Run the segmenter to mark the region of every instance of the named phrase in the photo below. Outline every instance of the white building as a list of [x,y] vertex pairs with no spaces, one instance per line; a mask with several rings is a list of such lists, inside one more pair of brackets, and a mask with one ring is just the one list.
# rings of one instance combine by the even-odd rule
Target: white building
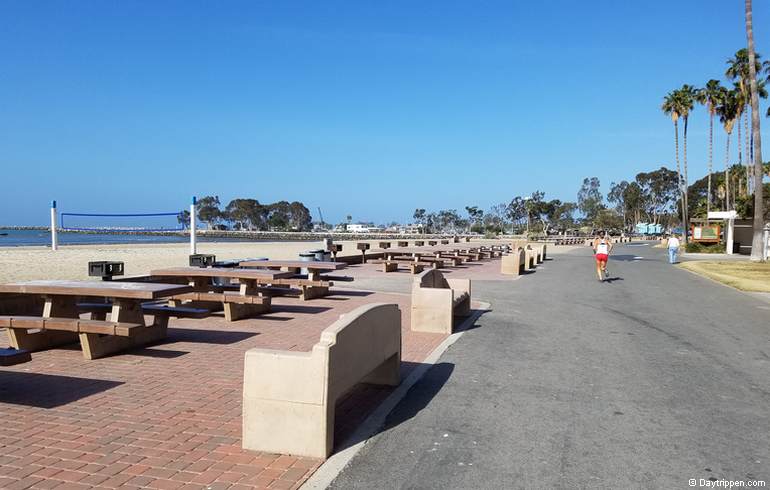
[[383,231],[382,228],[377,227],[367,223],[353,223],[347,225],[347,231],[351,233],[378,233]]
[[401,233],[406,234],[422,234],[423,232],[423,225],[421,224],[410,224],[403,226],[401,229]]

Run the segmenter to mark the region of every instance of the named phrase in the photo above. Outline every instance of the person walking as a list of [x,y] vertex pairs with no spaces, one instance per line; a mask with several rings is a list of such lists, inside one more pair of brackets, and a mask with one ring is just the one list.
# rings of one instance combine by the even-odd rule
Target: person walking
[[605,232],[599,232],[593,242],[593,249],[595,254],[597,274],[599,281],[603,282],[607,276],[607,262],[613,247],[611,240]]
[[680,246],[680,242],[676,235],[670,235],[668,238],[668,244],[667,244],[669,256],[669,260],[670,264],[677,264],[677,257],[679,252]]

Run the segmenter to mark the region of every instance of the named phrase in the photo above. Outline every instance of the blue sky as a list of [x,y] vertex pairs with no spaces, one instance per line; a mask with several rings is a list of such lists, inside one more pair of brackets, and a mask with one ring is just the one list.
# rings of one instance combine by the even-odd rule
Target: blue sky
[[[542,189],[548,198],[574,200],[583,177],[599,175],[605,194],[611,181],[633,178],[636,173],[673,163],[673,125],[660,111],[661,97],[683,83],[698,85],[723,76],[726,59],[745,44],[742,0],[545,2],[479,1],[298,2],[112,1],[5,1],[0,4],[0,16],[8,21],[0,32],[0,166],[4,181],[0,195],[0,224],[45,224],[50,199],[58,199],[61,210],[73,212],[137,212],[174,211],[187,207],[191,195],[218,194],[222,200],[251,196],[261,201],[301,200],[314,212],[320,205],[327,221],[339,222],[349,213],[355,220],[408,221],[417,206],[431,210],[477,205],[485,207]],[[706,172],[708,118],[700,107],[690,120],[690,181]],[[757,51],[770,55],[770,5],[754,2]],[[715,165],[720,169],[723,161],[723,132],[716,132]],[[767,142],[770,120],[762,117],[763,136]]]

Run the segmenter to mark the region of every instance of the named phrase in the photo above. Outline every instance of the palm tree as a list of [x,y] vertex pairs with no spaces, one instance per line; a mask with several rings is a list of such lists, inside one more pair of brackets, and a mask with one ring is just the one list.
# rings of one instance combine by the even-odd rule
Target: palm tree
[[729,162],[729,157],[730,139],[739,111],[739,91],[735,90],[725,90],[723,93],[716,110],[724,129],[726,133],[725,173],[725,210],[729,210],[731,206],[730,195]]
[[754,46],[752,0],[745,0],[745,17],[748,53],[749,77],[750,98],[752,111],[752,133],[754,148],[754,197],[755,201],[754,206],[753,235],[751,261],[764,261],[763,226],[764,222],[763,189],[762,181],[763,175],[763,164],[761,150],[761,142],[759,108],[759,98],[757,82],[757,60]]
[[684,196],[685,222],[685,226],[689,229],[689,210],[688,193],[689,187],[687,157],[687,135],[689,114],[693,109],[698,89],[690,85],[684,84],[679,90],[680,116],[684,119],[683,138],[683,162]]
[[711,178],[713,166],[713,129],[714,117],[716,114],[718,105],[720,104],[726,90],[718,80],[712,79],[706,83],[704,88],[698,90],[696,100],[701,104],[705,106],[709,114],[710,121],[709,132],[709,149],[708,172],[707,203],[707,218],[710,211],[711,198],[712,192],[712,180]]
[[681,104],[679,99],[680,95],[678,90],[671,91],[664,97],[664,101],[661,107],[663,112],[671,117],[674,124],[675,132],[675,149],[677,172],[677,178],[678,188],[680,195],[683,228],[685,235],[684,234],[686,244],[686,227],[684,198],[681,185],[682,181],[679,157],[678,128],[678,122],[681,112]]
[[[740,108],[738,116],[739,120],[743,119],[745,139],[745,153],[747,161],[747,176],[746,193],[750,193],[749,184],[751,176],[751,164],[749,163],[753,158],[753,134],[749,133],[748,120],[749,115],[748,110],[751,96],[750,91],[750,73],[749,54],[748,49],[742,48],[736,52],[734,56],[726,61],[728,67],[725,73],[729,79],[735,81],[735,86],[740,90],[741,100]],[[754,69],[755,74],[763,71],[770,76],[770,62],[766,61],[760,61],[761,55],[755,52],[754,61]],[[767,98],[767,91],[763,87],[758,93],[761,98]],[[739,124],[738,128],[739,136],[738,134],[739,145],[741,140],[740,135],[741,129]],[[742,164],[741,152],[739,147],[739,163]]]

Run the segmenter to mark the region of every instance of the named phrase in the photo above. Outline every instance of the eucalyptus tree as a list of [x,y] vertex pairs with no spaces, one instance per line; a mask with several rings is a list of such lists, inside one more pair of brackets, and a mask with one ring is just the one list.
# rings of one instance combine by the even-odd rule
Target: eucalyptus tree
[[708,171],[707,202],[707,217],[710,210],[711,198],[711,192],[712,186],[711,177],[713,165],[713,130],[714,118],[717,112],[717,108],[726,90],[717,79],[710,79],[703,88],[698,91],[697,96],[697,101],[706,107],[710,119],[709,130]]
[[745,18],[748,54],[750,98],[752,111],[752,124],[754,171],[754,212],[752,250],[751,261],[764,261],[763,227],[764,223],[764,208],[762,179],[763,175],[763,165],[761,149],[761,140],[759,110],[759,97],[757,83],[757,56],[755,52],[753,30],[753,23],[752,0],[745,0]]

